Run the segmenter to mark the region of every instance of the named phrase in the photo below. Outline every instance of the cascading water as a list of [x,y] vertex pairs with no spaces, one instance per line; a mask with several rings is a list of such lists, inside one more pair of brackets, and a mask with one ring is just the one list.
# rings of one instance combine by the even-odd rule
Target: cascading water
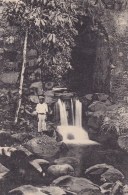
[[73,101],[71,98],[71,110],[72,120],[72,124],[74,127],[75,123],[74,112],[74,108]]
[[[88,134],[82,127],[82,103],[77,99],[75,99],[75,103],[73,105],[73,101],[71,99],[71,108],[72,120],[73,126],[69,126],[68,123],[67,113],[66,109],[65,102],[64,102],[59,99],[58,102],[59,107],[60,111],[60,120],[61,126],[58,126],[57,130],[60,135],[61,133],[62,139],[63,137],[63,142],[73,144],[94,144],[94,142],[90,140],[89,139]],[[75,118],[74,115],[74,110],[75,112]],[[75,104],[75,109],[74,107]]]
[[80,127],[82,127],[82,103],[77,99],[76,98],[75,105],[75,126]]
[[60,113],[60,124],[63,126],[68,126],[68,122],[66,108],[65,103],[59,99],[58,102]]

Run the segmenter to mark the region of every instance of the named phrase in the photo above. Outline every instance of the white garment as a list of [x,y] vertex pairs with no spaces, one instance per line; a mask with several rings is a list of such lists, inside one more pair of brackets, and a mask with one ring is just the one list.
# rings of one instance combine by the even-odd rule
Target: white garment
[[39,103],[38,103],[36,107],[36,111],[39,115],[39,112],[41,114],[42,113],[46,114],[48,111],[48,107],[46,103],[41,103],[43,104]]

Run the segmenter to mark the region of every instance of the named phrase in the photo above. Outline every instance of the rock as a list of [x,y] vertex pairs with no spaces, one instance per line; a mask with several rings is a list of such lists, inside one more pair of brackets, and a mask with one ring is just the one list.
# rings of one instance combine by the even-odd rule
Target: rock
[[128,185],[124,185],[123,190],[123,195],[128,195]]
[[125,136],[119,136],[118,140],[118,144],[120,148],[127,152],[128,152],[128,135],[123,135]]
[[124,176],[120,171],[113,167],[111,168],[109,168],[106,172],[101,175],[101,181],[106,182],[113,182],[113,183],[117,181],[117,180],[121,181],[124,180]]
[[9,195],[16,195],[20,194],[25,195],[30,195],[28,194],[33,195],[66,195],[66,193],[63,189],[59,188],[61,187],[51,186],[35,187],[31,185],[25,185],[18,187],[14,189],[9,192]]
[[46,164],[47,162],[45,160],[41,159],[30,160],[28,156],[24,153],[24,151],[17,150],[13,152],[7,162],[6,162],[11,171],[15,173],[15,175],[19,176],[19,177],[25,181],[30,182],[43,182],[44,180],[43,170],[42,167],[44,167],[40,164],[42,163]]
[[48,170],[48,174],[55,178],[65,175],[72,175],[73,177],[74,173],[74,170],[72,166],[68,164],[65,164],[61,165],[52,165],[48,168],[47,172]]
[[96,164],[96,165],[89,167],[91,168],[86,169],[85,173],[85,177],[89,179],[97,184],[100,184],[101,180],[100,182],[101,178],[101,175],[111,167],[112,167],[112,166],[105,164]]
[[62,187],[64,190],[68,190],[72,192],[75,192],[76,194],[85,195],[101,195],[102,193],[100,192],[100,188],[87,179],[78,177],[74,177],[70,176],[66,175],[68,176],[64,176],[57,178],[59,179],[54,180],[51,185],[54,185]]
[[100,186],[101,192],[104,194],[110,194],[110,193],[112,189],[113,183],[104,183],[104,184]]
[[99,130],[102,124],[105,113],[102,111],[98,111],[96,112],[92,112],[91,115],[90,115],[87,123],[88,127],[90,127],[94,129],[98,129]]
[[30,95],[28,98],[31,102],[36,104],[39,103],[39,99],[37,95]]
[[32,58],[32,59],[36,57],[37,57],[37,50],[33,49],[30,49],[27,54],[28,58]]
[[9,73],[4,73],[0,74],[0,79],[3,83],[8,84],[16,84],[17,81],[19,76],[19,72],[10,71]]
[[94,96],[95,94],[95,98],[93,97],[94,100],[97,100],[102,102],[106,102],[108,100],[109,96],[109,95],[102,93],[95,93]]
[[30,195],[28,194],[33,195],[48,195],[46,193],[42,192],[41,193],[41,188],[35,187],[31,185],[25,185],[21,186],[10,191],[9,191],[8,195],[16,195],[20,194],[25,195]]
[[123,185],[120,181],[116,181],[113,185],[111,190],[111,194],[114,195],[122,195],[123,191]]
[[54,138],[49,137],[46,135],[42,135],[41,137],[37,137],[30,140],[25,144],[26,148],[32,152],[33,153],[42,158],[49,159],[47,158],[51,158],[55,156],[56,156],[60,149],[60,144],[58,143],[57,142]]
[[[118,147],[117,141],[119,136],[119,131],[118,120],[117,123],[113,120],[112,120],[107,117],[105,117],[102,125],[101,126],[99,136],[97,141],[98,141],[103,144],[105,144],[103,145],[110,148],[114,148]],[[104,121],[107,119],[105,118],[108,118],[108,121]]]
[[33,138],[33,136],[28,134],[29,133],[15,133],[17,134],[13,134],[12,137],[16,140],[20,142],[23,142],[29,140]]
[[35,167],[37,170],[37,171],[42,172],[44,171],[44,175],[45,174],[47,167],[48,169],[49,163],[47,160],[41,159],[34,159],[36,160],[29,161],[31,165]]
[[64,157],[57,159],[53,162],[56,164],[60,165],[64,164],[68,164],[72,166],[74,169],[78,166],[79,166],[80,160],[77,159],[73,157]]
[[60,165],[64,164],[68,164],[71,165],[74,169],[74,175],[77,176],[79,175],[80,161],[80,159],[76,159],[75,157],[62,157],[60,158],[55,160],[54,163]]
[[23,151],[28,157],[34,156],[33,155],[31,152],[21,145],[18,145],[14,147],[19,151]]
[[0,180],[4,178],[3,177],[9,172],[9,169],[8,169],[3,165],[0,163]]
[[99,111],[103,111],[104,113],[107,109],[107,108],[104,102],[96,101],[94,101],[88,108],[88,110],[94,112]]
[[10,133],[5,131],[0,131],[0,146],[10,146],[15,143],[16,140],[12,137]]
[[44,192],[49,195],[66,195],[66,192],[62,189],[60,187],[52,186],[46,186],[41,188],[41,192]]
[[105,103],[106,106],[111,106],[113,104],[109,101],[111,100],[106,100]]
[[30,89],[35,88],[33,89],[37,89],[37,93],[38,95],[42,95],[43,93],[43,86],[41,81],[37,82],[35,82],[31,84]]
[[92,94],[88,94],[84,96],[87,100],[91,102],[92,100],[93,95]]
[[95,165],[89,168],[85,171],[85,177],[86,177],[97,184],[108,182],[113,183],[117,181],[118,180],[122,181],[124,179],[124,175],[118,170],[112,166],[111,165],[103,164],[99,164]]
[[13,154],[12,153],[16,151],[16,148],[12,147],[0,147],[0,154],[1,156],[5,156],[9,157]]

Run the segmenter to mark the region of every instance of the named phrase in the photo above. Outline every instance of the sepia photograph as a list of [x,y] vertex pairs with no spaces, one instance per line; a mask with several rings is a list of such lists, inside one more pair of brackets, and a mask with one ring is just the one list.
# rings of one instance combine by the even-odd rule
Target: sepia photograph
[[0,0],[0,195],[128,195],[128,0]]

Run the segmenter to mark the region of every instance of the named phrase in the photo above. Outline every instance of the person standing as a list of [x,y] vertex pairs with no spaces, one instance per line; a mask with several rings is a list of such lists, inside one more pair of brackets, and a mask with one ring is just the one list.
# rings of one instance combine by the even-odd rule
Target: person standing
[[44,101],[44,97],[40,97],[39,100],[39,102],[36,107],[36,112],[38,115],[38,132],[47,131],[46,124],[46,118],[48,111],[48,107],[46,103]]

